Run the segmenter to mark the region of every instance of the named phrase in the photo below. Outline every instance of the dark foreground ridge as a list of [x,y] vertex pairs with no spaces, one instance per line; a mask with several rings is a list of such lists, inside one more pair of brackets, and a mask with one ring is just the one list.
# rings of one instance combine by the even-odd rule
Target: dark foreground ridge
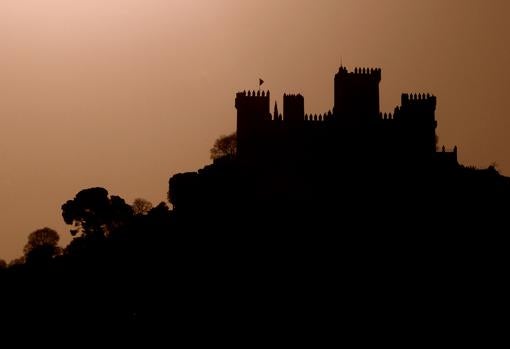
[[283,115],[269,112],[270,92],[243,92],[236,94],[237,122],[237,153],[222,157],[197,172],[178,174],[170,178],[169,197],[173,210],[162,204],[139,215],[119,197],[111,196],[102,188],[86,189],[62,206],[65,222],[75,226],[75,238],[60,256],[32,255],[24,263],[0,271],[6,321],[31,328],[50,324],[92,337],[105,334],[118,341],[130,341],[143,334],[169,343],[184,339],[193,342],[251,344],[298,343],[315,347],[355,340],[359,343],[437,343],[447,338],[476,340],[476,333],[487,344],[487,329],[494,335],[502,326],[495,314],[506,296],[505,284],[510,181],[493,169],[470,169],[457,163],[457,150],[436,149],[436,98],[426,94],[405,94],[393,114],[380,114],[379,104],[380,69],[357,69],[352,73],[342,66],[335,77],[335,105],[330,113],[305,116],[303,96],[284,95]]

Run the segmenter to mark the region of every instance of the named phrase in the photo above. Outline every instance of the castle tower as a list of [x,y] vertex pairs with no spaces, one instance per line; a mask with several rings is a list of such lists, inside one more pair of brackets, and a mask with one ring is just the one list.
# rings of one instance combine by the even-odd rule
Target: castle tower
[[270,107],[270,92],[261,91],[247,91],[236,93],[235,106],[237,110],[237,154],[240,159],[251,159],[259,154],[264,144],[265,135],[267,134],[266,129],[271,120]]
[[398,111],[398,120],[406,134],[406,144],[404,146],[410,148],[417,154],[432,154],[436,152],[436,134],[437,122],[435,117],[435,113],[437,101],[435,96],[422,94],[402,94],[401,99],[401,106]]
[[283,113],[284,117],[284,122],[291,125],[295,125],[303,122],[305,114],[304,111],[304,98],[301,94],[293,95],[289,95],[285,94],[283,99],[284,109]]
[[350,119],[355,122],[364,123],[377,120],[380,112],[379,95],[379,85],[381,78],[381,69],[356,68],[353,72],[349,72],[343,65],[335,76],[334,83],[334,115],[341,120]]

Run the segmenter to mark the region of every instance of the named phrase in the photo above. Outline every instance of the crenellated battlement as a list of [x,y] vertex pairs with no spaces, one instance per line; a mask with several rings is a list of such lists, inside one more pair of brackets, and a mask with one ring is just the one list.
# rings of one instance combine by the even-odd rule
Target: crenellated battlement
[[351,74],[358,75],[376,75],[380,76],[381,74],[381,69],[377,68],[358,68],[357,66]]
[[270,96],[270,91],[258,90],[258,91],[253,90],[252,92],[251,90],[247,91],[238,92],[235,97],[241,97],[239,98],[246,97],[260,97],[269,98]]
[[254,91],[244,91],[236,93],[235,105],[237,109],[242,107],[251,109],[253,111],[258,109],[259,113],[261,108],[268,109],[269,111],[270,91],[265,91],[257,90],[259,91],[252,90]]
[[437,101],[436,97],[430,94],[418,93],[419,94],[414,93],[412,94],[404,93],[401,97],[401,112],[404,114],[409,114],[411,113],[416,115],[421,114],[429,114],[432,118],[436,108]]
[[305,114],[304,119],[305,122],[322,122],[327,121],[332,119],[333,115],[331,111],[326,112],[328,113],[320,114]]
[[395,115],[392,113],[385,113],[387,112],[383,113],[382,112],[379,114],[379,118],[382,120],[393,120],[395,119]]
[[401,97],[401,102],[402,106],[410,104],[416,104],[420,103],[425,104],[436,104],[436,98],[435,96],[428,93],[427,94],[421,93],[416,94],[416,93],[413,94],[403,93]]
[[356,67],[355,67],[353,71],[349,71],[346,67],[342,66],[341,68],[340,66],[338,73],[335,75],[338,77],[344,77],[348,76],[353,77],[372,77],[381,80],[382,70],[379,68]]

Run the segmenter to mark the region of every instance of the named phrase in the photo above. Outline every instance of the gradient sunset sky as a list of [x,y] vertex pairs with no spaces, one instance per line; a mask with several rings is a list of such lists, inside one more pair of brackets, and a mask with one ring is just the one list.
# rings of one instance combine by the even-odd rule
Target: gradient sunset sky
[[178,172],[195,170],[209,163],[209,150],[217,136],[235,131],[234,95],[237,90],[257,89],[259,77],[280,103],[283,92],[304,93],[306,113],[321,113],[331,109],[333,102],[333,77],[341,61],[350,69],[357,66],[382,68],[381,109],[389,112],[398,104],[401,92],[429,92],[439,97],[437,113],[439,145],[458,146],[460,162],[485,168],[495,161],[503,174],[510,175],[510,2],[503,0],[249,0],[0,0],[0,257],[7,260],[20,256],[28,234],[38,228],[49,226],[60,232],[64,245],[71,237],[61,217],[60,206],[82,189],[99,185],[131,202],[139,196],[155,203],[165,200],[170,176]]

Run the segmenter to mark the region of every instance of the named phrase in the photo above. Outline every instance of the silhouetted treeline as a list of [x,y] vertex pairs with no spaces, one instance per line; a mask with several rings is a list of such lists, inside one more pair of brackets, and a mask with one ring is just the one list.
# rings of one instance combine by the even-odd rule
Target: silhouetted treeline
[[250,167],[229,155],[195,173],[179,174],[171,177],[168,196],[173,209],[162,203],[153,208],[141,201],[133,207],[99,187],[83,190],[62,206],[63,219],[72,226],[74,240],[62,251],[55,249],[57,238],[48,230],[35,234],[27,256],[40,246],[47,246],[23,262],[0,270],[3,320],[13,325],[22,323],[25,329],[49,326],[87,332],[88,337],[107,333],[128,340],[162,325],[167,328],[152,338],[188,338],[212,341],[242,337],[242,343],[265,343],[274,336],[317,346],[343,336],[377,339],[408,336],[431,339],[443,331],[459,333],[474,327],[497,326],[489,309],[500,307],[504,291],[502,275],[506,275],[506,259],[510,182],[493,168],[483,170],[428,164],[387,168],[383,164],[359,163],[342,166],[306,163]]

